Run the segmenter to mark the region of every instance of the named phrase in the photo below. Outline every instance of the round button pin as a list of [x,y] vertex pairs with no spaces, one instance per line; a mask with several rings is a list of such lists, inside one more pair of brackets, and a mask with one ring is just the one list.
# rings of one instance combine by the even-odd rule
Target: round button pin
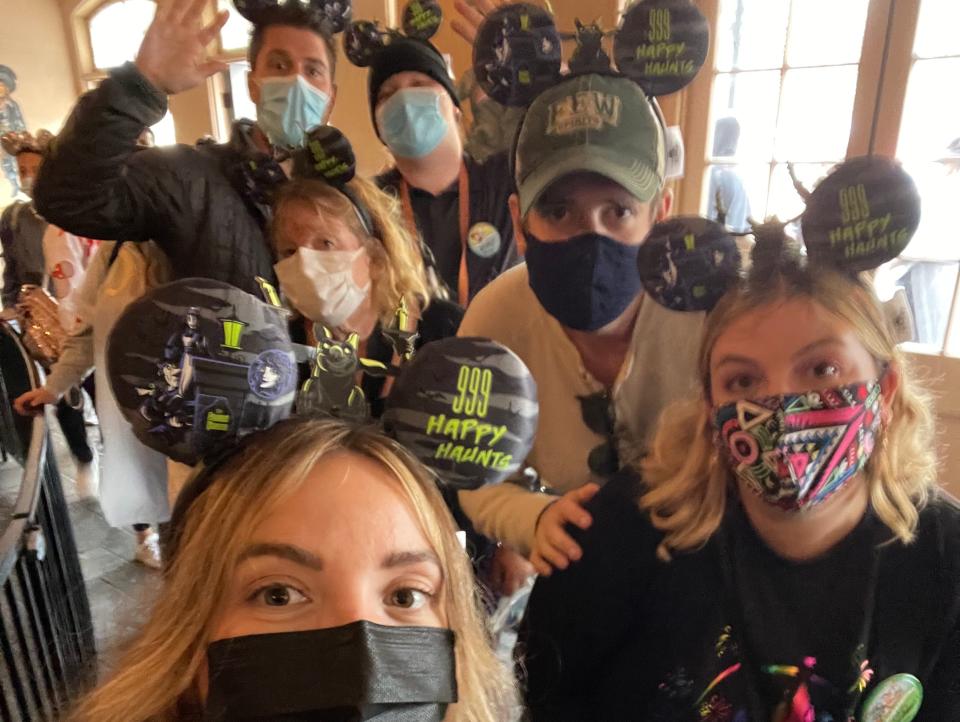
[[473,225],[468,232],[468,246],[473,253],[483,258],[491,258],[500,250],[501,244],[501,237],[499,231],[491,224],[487,222],[480,222]]

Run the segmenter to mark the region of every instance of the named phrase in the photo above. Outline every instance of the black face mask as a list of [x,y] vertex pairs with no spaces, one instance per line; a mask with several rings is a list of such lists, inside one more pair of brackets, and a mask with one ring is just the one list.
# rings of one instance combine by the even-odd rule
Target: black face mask
[[637,270],[636,261],[640,245],[630,246],[603,235],[594,233],[582,234],[560,242],[544,242],[525,232],[527,247],[525,256],[529,277],[529,285],[546,311],[563,325],[580,331],[594,331],[608,324],[621,315],[641,291],[641,282]]
[[360,620],[344,626],[306,631],[245,636],[216,641],[208,647],[209,689],[204,722],[255,720],[262,722],[357,722],[371,720],[378,722],[441,722],[449,704],[457,701],[453,632],[447,629],[420,627],[391,627]]

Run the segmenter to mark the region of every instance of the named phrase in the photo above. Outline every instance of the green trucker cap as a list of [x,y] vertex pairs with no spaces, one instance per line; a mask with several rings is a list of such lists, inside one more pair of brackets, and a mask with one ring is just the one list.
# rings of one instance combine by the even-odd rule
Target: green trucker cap
[[535,97],[524,117],[515,150],[515,176],[521,211],[524,217],[543,192],[555,181],[571,173],[594,172],[620,184],[640,201],[649,202],[663,186],[665,171],[665,148],[662,128],[650,101],[634,81],[621,75],[583,74],[564,80]]

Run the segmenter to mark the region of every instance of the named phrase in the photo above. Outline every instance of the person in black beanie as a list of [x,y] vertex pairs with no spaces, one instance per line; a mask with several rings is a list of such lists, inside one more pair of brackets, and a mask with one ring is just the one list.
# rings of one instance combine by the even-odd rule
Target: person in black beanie
[[399,197],[407,225],[423,239],[425,260],[452,299],[465,306],[484,286],[519,260],[507,201],[514,189],[506,153],[491,157],[482,165],[465,154],[460,129],[461,110],[454,84],[443,56],[429,42],[400,36],[375,55],[370,67],[368,86],[372,119],[376,133],[394,157],[395,167],[375,179],[378,185]]

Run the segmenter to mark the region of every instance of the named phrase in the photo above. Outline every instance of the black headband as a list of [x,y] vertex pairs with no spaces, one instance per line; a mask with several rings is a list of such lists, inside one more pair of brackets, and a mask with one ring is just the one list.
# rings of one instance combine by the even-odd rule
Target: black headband
[[361,225],[369,237],[378,238],[379,234],[370,211],[348,184],[355,177],[356,159],[349,141],[335,126],[325,125],[316,128],[308,133],[304,147],[295,151],[293,155],[293,177],[321,180],[337,190],[351,202]]

